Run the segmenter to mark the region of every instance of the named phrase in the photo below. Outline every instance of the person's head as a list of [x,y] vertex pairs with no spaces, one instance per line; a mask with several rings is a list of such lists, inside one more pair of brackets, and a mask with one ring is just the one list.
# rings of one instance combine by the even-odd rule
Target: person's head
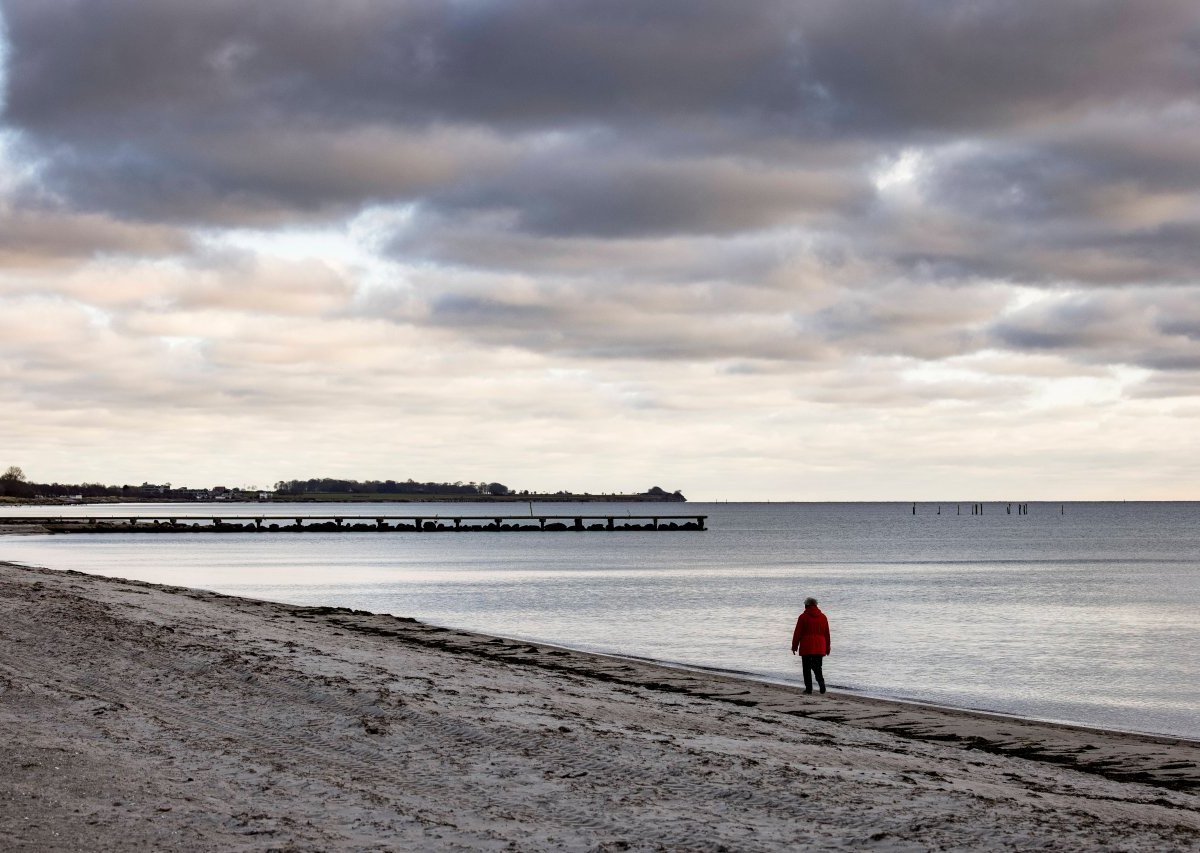
[[806,608],[809,607],[817,606],[818,603],[816,599],[811,597],[805,598],[804,604]]

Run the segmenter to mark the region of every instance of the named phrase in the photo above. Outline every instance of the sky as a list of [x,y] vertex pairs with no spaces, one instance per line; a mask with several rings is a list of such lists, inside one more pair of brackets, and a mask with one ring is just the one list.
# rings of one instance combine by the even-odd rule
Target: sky
[[606,492],[662,487],[698,500],[1200,499],[1200,9],[1193,0],[803,0],[0,0],[0,468],[18,464],[33,481],[255,485],[312,477],[501,482],[518,489]]

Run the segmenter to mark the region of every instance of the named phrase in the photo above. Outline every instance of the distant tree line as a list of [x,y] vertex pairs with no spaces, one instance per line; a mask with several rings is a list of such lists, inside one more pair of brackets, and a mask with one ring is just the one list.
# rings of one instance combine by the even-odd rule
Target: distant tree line
[[[274,498],[297,498],[315,494],[435,496],[445,498],[496,497],[542,499],[588,499],[678,501],[687,500],[679,491],[669,492],[657,486],[636,494],[597,496],[562,491],[541,494],[514,490],[499,482],[420,482],[413,480],[356,480],[329,478],[314,478],[305,480],[286,480],[275,483]],[[229,489],[221,485],[205,489],[175,488],[171,484],[107,485],[96,483],[68,484],[31,482],[19,466],[11,466],[0,475],[0,496],[21,500],[54,499],[195,500],[252,499],[259,489],[252,486],[247,489]]]
[[472,482],[466,483],[459,481],[451,483],[386,480],[382,481],[374,480],[363,481],[327,478],[312,478],[314,479],[281,481],[275,484],[275,492],[280,495],[302,495],[310,493],[336,493],[427,495],[490,495],[501,496],[510,494],[509,488],[499,483]]
[[169,496],[173,494],[169,484],[162,486],[108,485],[97,483],[67,484],[53,483],[37,483],[29,480],[19,466],[10,466],[0,477],[0,497],[11,497],[20,499],[81,497],[86,499],[103,497],[132,498],[151,496]]

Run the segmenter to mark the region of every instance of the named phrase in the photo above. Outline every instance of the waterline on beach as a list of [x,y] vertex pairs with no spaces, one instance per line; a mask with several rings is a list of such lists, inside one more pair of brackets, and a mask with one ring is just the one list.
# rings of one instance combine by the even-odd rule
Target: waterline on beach
[[377,534],[306,534],[296,537],[257,537],[253,534],[12,538],[5,540],[0,558],[301,604],[339,606],[409,616],[434,624],[608,653],[635,656],[794,683],[800,668],[786,646],[800,601],[809,593],[820,598],[833,623],[834,647],[826,668],[831,683],[872,695],[1115,729],[1197,738],[1200,673],[1200,574],[1193,505],[1067,505],[1068,514],[1034,504],[1030,516],[910,516],[907,505],[689,505],[689,511],[710,513],[712,531],[700,534],[552,534],[517,540],[500,533],[461,537]]

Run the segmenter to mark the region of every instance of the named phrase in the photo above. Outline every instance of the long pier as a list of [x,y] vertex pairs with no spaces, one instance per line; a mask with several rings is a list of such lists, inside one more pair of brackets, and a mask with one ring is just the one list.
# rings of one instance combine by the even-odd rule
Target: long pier
[[450,515],[413,513],[400,515],[270,515],[229,513],[216,515],[204,514],[77,516],[0,516],[0,525],[15,524],[43,527],[52,533],[105,533],[238,532],[323,532],[340,531],[373,532],[391,531],[429,533],[443,532],[590,531],[705,531],[707,515],[496,515]]

